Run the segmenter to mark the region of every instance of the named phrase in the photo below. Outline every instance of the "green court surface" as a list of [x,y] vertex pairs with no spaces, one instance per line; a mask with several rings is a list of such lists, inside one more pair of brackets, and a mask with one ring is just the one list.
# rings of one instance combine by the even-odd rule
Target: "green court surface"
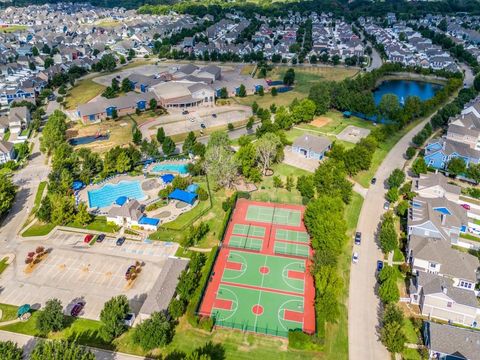
[[254,205],[249,205],[246,216],[246,221],[253,221],[293,226],[300,226],[301,222],[301,211],[288,209]]
[[265,235],[265,228],[260,226],[249,225],[245,224],[235,224],[233,228],[233,234],[250,236],[261,237],[263,238]]
[[274,250],[276,254],[292,255],[297,256],[308,257],[309,255],[309,246],[307,245],[300,244],[286,243],[288,242],[275,241],[275,243]]
[[229,238],[228,244],[229,246],[237,248],[243,248],[247,249],[256,250],[258,251],[262,249],[263,241],[262,239],[252,238],[248,238],[243,236],[239,236],[233,235]]
[[[227,265],[224,270],[221,282],[225,282],[259,287],[276,290],[286,291],[303,294],[305,282],[305,278],[306,260],[293,259],[279,256],[273,256],[251,253],[241,252],[232,250],[229,254]],[[241,264],[241,269],[234,269],[234,266],[229,268],[228,263]]]
[[276,230],[275,239],[278,240],[283,240],[292,241],[296,242],[309,243],[309,237],[308,233],[299,231],[295,231],[286,229],[278,229]]
[[[216,297],[219,307],[213,306],[212,313],[215,319],[217,325],[281,336],[288,336],[288,330],[293,329],[302,329],[303,323],[304,301],[303,297],[272,292],[239,287],[221,284]],[[285,315],[285,309],[293,312],[294,316]]]

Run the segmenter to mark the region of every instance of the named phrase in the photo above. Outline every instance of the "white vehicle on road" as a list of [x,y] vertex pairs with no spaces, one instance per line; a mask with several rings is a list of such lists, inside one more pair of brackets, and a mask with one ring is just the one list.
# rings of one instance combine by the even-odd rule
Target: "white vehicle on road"
[[358,263],[359,259],[359,254],[356,252],[355,252],[352,257],[352,262],[354,263]]

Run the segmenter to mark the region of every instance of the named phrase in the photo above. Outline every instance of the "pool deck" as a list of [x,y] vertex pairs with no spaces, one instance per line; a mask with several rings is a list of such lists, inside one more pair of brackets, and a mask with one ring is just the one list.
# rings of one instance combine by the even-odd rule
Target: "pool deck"
[[[145,190],[143,186],[143,182],[148,182],[152,180],[152,178],[148,178],[143,175],[133,177],[128,175],[117,175],[102,182],[97,184],[89,185],[83,189],[79,191],[77,197],[78,201],[83,202],[88,205],[88,210],[91,211],[95,210],[96,208],[89,208],[88,192],[94,190],[98,189],[108,184],[117,184],[122,181],[140,181],[143,193],[148,197],[143,200],[139,200],[140,204],[147,205],[158,200],[158,192],[166,186],[162,183],[161,179],[157,179],[159,184],[159,186],[149,190]],[[99,214],[108,213],[111,207],[110,206],[100,208]]]

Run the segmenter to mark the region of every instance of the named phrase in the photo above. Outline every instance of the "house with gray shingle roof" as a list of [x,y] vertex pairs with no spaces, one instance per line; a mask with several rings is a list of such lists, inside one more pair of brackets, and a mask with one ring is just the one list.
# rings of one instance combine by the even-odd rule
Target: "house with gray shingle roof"
[[295,139],[292,145],[292,152],[296,153],[303,157],[311,159],[322,160],[324,157],[326,152],[330,150],[332,144],[331,140],[326,137],[309,134],[305,134]]
[[425,345],[429,351],[429,357],[432,359],[449,359],[453,360],[458,359],[474,360],[479,358],[480,350],[480,331],[471,330],[448,325],[443,325],[432,322],[424,322],[423,331],[422,330]]

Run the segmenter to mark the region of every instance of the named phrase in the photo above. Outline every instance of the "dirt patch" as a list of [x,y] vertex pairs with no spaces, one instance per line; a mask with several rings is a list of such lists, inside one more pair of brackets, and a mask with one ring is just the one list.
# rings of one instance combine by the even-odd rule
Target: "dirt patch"
[[331,118],[323,116],[322,116],[315,119],[311,122],[310,121],[310,125],[312,125],[319,128],[324,126],[331,122],[332,120]]

